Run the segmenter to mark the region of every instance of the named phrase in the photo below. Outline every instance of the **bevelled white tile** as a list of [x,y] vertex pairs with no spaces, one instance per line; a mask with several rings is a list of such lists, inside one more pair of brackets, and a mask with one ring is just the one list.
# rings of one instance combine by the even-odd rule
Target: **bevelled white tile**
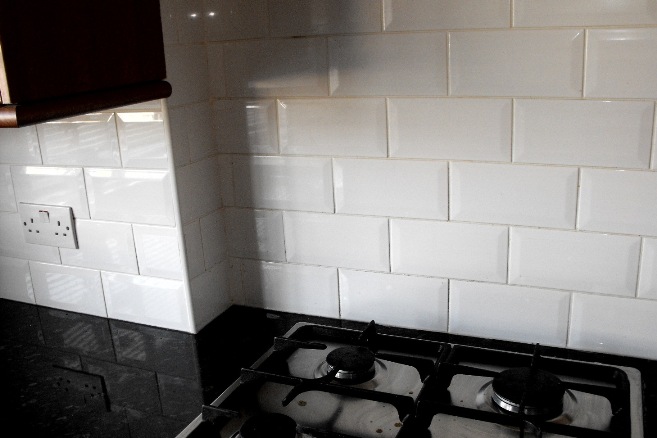
[[15,194],[17,202],[67,206],[72,207],[74,218],[89,218],[89,209],[87,203],[87,195],[83,173],[81,168],[50,167],[22,166],[11,166],[11,171]]
[[384,99],[286,99],[278,101],[278,108],[280,128],[281,150],[282,154],[299,154],[341,156],[362,156],[383,157],[387,156],[386,107]]
[[498,282],[505,282],[506,278],[508,238],[507,228],[500,226],[427,221],[392,219],[390,223],[391,240],[390,244],[392,272]]
[[68,265],[89,268],[138,274],[138,269],[131,224],[100,221],[78,220],[75,224],[79,249],[60,248],[62,263]]
[[232,303],[228,288],[228,261],[224,261],[219,265],[215,266],[212,270],[205,272],[201,275],[191,280],[191,287],[190,296],[192,301],[192,305],[194,318],[194,332],[197,333],[205,326],[226,310]]
[[512,227],[510,237],[509,272],[509,283],[515,284],[618,295],[633,296],[635,292],[639,259],[640,237],[524,228]]
[[171,180],[168,172],[159,170],[111,169],[93,169],[84,169],[89,199],[89,205],[92,219],[166,225],[173,225],[175,221],[173,203]]
[[204,44],[187,44],[179,45],[165,46],[165,55],[167,79],[172,85],[173,91],[168,100],[170,106],[174,106],[202,101],[208,99],[209,89],[209,82],[207,64],[207,54]]
[[176,280],[107,272],[102,272],[102,280],[104,289],[108,317],[132,322],[188,332],[192,331],[191,309],[188,308],[183,282]]
[[217,211],[200,218],[200,225],[203,247],[203,251],[205,263],[205,268],[209,269],[215,265],[226,259],[227,247],[226,230],[224,216],[223,212]]
[[183,231],[185,246],[187,265],[189,278],[193,279],[205,272],[205,263],[203,251],[203,246],[199,221],[196,220],[184,226]]
[[484,28],[505,28],[510,27],[510,0],[415,0],[411,1],[399,0],[384,0],[384,26],[386,31],[431,30],[437,29]]
[[573,294],[573,301],[568,346],[572,348],[657,359],[657,343],[654,334],[657,330],[657,320],[654,316],[657,312],[657,302],[627,298],[600,296],[581,294]]
[[511,99],[461,99],[439,98],[391,98],[389,102],[390,155],[394,157],[449,159],[492,161],[510,161],[511,153]]
[[173,149],[173,157],[175,166],[179,167],[202,159],[214,155],[218,152],[214,137],[214,133],[212,125],[212,110],[209,102],[202,102],[197,104],[193,104],[182,107],[173,108],[169,113],[172,149]]
[[450,33],[450,94],[466,96],[581,96],[582,82],[584,32],[580,30],[511,30],[509,31],[456,32]]
[[119,107],[114,109],[114,112],[137,111],[155,111],[162,112],[167,103],[167,99],[157,99],[153,100],[145,101]]
[[334,159],[335,200],[337,213],[349,213],[371,215],[436,219],[447,220],[448,186],[447,162],[431,162],[392,160]]
[[179,44],[180,43],[205,42],[205,22],[207,17],[204,13],[204,0],[187,0],[183,2],[175,2],[175,19]]
[[273,263],[248,260],[242,260],[241,264],[242,268],[243,288],[246,295],[246,305],[276,310],[336,318],[339,317],[339,302],[337,269],[333,268]]
[[36,303],[34,294],[28,260],[25,260],[0,256],[0,298],[32,304]]
[[514,26],[525,27],[552,26],[567,26],[628,25],[657,24],[657,10],[654,6],[654,0],[639,0],[615,2],[610,2],[598,0],[514,0]]
[[165,136],[163,116],[161,112],[123,112],[117,114],[117,128],[123,167],[154,168],[167,168],[169,158],[167,140]]
[[267,0],[251,0],[247,3],[240,0],[205,0],[207,20],[206,25],[206,41],[212,41],[231,40],[238,39],[263,37],[267,35],[268,27]]
[[0,129],[0,163],[15,164],[42,164],[42,160],[37,131],[35,125],[26,127],[9,129]]
[[340,269],[339,274],[340,298],[340,313],[342,318],[370,322],[373,318],[378,323],[389,325],[436,331],[447,331],[448,301],[448,287],[447,280],[434,278],[368,272]]
[[447,95],[447,70],[446,66],[447,54],[445,33],[427,33],[405,34],[394,34],[330,37],[328,41],[329,53],[329,75],[331,95],[353,96],[357,95]]
[[214,157],[210,157],[192,164],[182,167],[176,169],[177,187],[180,207],[180,211],[183,223],[189,222],[190,220],[198,218],[215,210],[220,207],[219,181],[219,175],[218,162]]
[[449,329],[450,333],[548,345],[566,346],[570,297],[570,293],[532,288],[450,280],[450,294]]
[[530,100],[520,99],[515,102],[514,115],[514,133],[513,160],[519,162],[616,167],[649,168],[654,113],[653,102],[588,101],[576,100]]
[[657,59],[654,55],[654,49],[657,44],[657,29],[645,28],[643,29],[594,29],[588,31],[585,87],[584,96],[589,97],[648,98],[657,98],[657,84],[653,79],[657,74]]
[[246,207],[284,209],[329,212],[333,212],[332,168],[330,158],[271,157],[261,156],[251,157],[235,156],[233,167],[235,195],[235,202],[237,206]]
[[106,311],[102,285],[99,271],[30,261],[29,263],[36,303],[43,306],[104,317],[108,316]]
[[114,113],[92,113],[84,115],[58,120],[37,125],[37,130],[44,164],[56,165],[102,166],[120,167],[121,163],[115,118]]
[[167,227],[159,227],[143,225],[133,225],[134,238],[140,274],[153,277],[159,277],[182,280],[181,243],[179,239],[177,228]]
[[639,274],[638,293],[638,297],[657,299],[657,239],[644,238],[643,241],[643,245],[641,257],[641,262]]
[[657,173],[648,171],[632,171],[589,169],[582,169],[581,173],[578,228],[584,230],[614,232],[657,236],[657,196]]
[[381,2],[377,0],[335,0],[328,2],[321,0],[273,0],[269,2],[270,30],[272,36],[302,36],[322,34],[376,32],[381,31]]
[[217,144],[222,152],[246,153],[278,153],[278,137],[275,100],[217,100],[214,104],[214,132]]
[[0,165],[0,211],[16,211],[17,207],[16,204],[15,197],[11,175],[10,166],[6,165]]
[[226,92],[228,96],[326,96],[328,92],[327,63],[326,42],[324,38],[303,38],[301,39],[286,39],[260,40],[227,44],[224,47],[224,63],[231,67],[226,70]]
[[278,211],[242,209],[228,209],[226,212],[227,226],[230,231],[230,238],[228,242],[228,255],[234,257],[259,259],[269,261],[285,261],[285,248],[282,212]]
[[561,228],[575,228],[578,175],[577,168],[570,168],[453,162],[450,168],[450,219],[464,221],[535,226]]
[[383,271],[389,271],[389,257],[388,220],[383,218],[349,216],[288,212],[284,212],[285,243],[287,252],[287,260],[293,262]]
[[54,263],[60,263],[60,255],[57,247],[26,243],[24,235],[22,221],[17,213],[0,213],[0,256],[4,256],[45,262]]

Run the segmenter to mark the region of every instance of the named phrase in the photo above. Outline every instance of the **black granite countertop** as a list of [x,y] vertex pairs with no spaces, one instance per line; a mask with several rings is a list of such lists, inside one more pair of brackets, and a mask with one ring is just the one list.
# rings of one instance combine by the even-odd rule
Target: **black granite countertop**
[[[365,325],[361,323],[233,306],[196,335],[21,303],[0,299],[0,365],[3,379],[1,418],[4,425],[19,425],[23,436],[65,437],[172,438],[200,413],[202,404],[211,402],[238,377],[240,368],[250,365],[270,347],[274,336],[282,335],[300,321],[362,329]],[[640,369],[645,380],[646,437],[657,436],[657,366],[655,361],[650,361],[545,347],[545,353],[554,350],[572,359],[582,359],[636,367]],[[381,332],[444,341],[531,352],[532,345],[470,338],[446,334],[382,327]]]

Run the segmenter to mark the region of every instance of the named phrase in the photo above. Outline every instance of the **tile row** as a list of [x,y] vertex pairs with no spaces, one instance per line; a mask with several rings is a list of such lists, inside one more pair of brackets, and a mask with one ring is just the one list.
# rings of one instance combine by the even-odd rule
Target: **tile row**
[[[657,302],[644,300],[566,292],[532,287],[433,278],[418,276],[371,272],[348,269],[244,260],[237,261],[238,274],[242,278],[246,304],[265,308],[366,321],[373,319],[383,324],[442,331],[459,334],[560,346],[653,358],[657,358],[657,346],[651,336],[657,326],[652,315],[657,309]],[[619,320],[632,322],[618,325]],[[638,343],[635,336],[641,337]]]
[[220,151],[225,153],[368,157],[385,157],[510,162],[646,169],[650,167],[655,114],[653,101],[626,101],[527,99],[429,98],[327,98],[321,99],[285,99],[217,100],[214,104],[214,131]]
[[238,243],[229,243],[228,256],[240,258],[367,270],[403,274],[480,281],[621,296],[657,299],[657,239],[583,232],[449,222],[399,219],[264,210],[228,209],[228,222]]
[[247,208],[287,210],[440,220],[583,230],[652,236],[657,236],[657,199],[653,196],[657,189],[657,173],[650,171],[631,171],[531,165],[407,160],[397,159],[347,159],[311,157],[253,156],[233,155],[234,205]]
[[[508,30],[402,33],[283,39],[266,39],[208,44],[207,56],[214,97],[311,96],[492,96],[624,98],[657,98],[657,86],[649,79],[657,75],[657,63],[652,55],[652,49],[657,43],[657,28],[626,28],[622,29],[588,29]],[[204,47],[172,46],[171,78],[191,73],[192,64],[188,58]],[[186,87],[198,94],[204,91],[188,80]],[[207,78],[197,83],[210,83]]]

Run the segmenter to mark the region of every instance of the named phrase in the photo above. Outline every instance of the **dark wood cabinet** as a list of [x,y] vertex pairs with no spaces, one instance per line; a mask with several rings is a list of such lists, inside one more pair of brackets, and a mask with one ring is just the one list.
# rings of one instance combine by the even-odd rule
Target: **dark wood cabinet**
[[0,121],[0,127],[20,126],[102,109],[169,96],[172,88],[164,80],[166,75],[159,5],[159,0],[0,0]]

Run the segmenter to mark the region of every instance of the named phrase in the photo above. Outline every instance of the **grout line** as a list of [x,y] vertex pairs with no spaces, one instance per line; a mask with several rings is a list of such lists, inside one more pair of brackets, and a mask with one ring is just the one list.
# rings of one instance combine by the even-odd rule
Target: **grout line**
[[637,270],[636,279],[635,292],[634,297],[638,299],[639,293],[639,284],[641,272],[641,269],[643,257],[645,242],[645,237],[641,237],[641,241],[639,249],[639,254]]
[[511,0],[510,7],[510,28],[513,29],[515,25],[514,15],[515,7],[515,0]]
[[392,241],[391,222],[392,218],[387,218],[388,236],[388,272],[392,274]]
[[283,232],[284,255],[284,258],[285,262],[289,262],[288,256],[287,245],[287,241],[286,237],[287,235],[286,228],[285,211],[281,211],[281,217]]
[[342,268],[336,267],[337,281],[337,289],[338,297],[337,295],[338,303],[338,319],[342,319],[341,295],[340,269]]
[[385,3],[384,5],[385,0],[381,0],[380,3],[381,9],[380,16],[381,20],[380,24],[381,26],[380,28],[382,33],[384,33],[386,32],[385,21],[386,17],[385,16]]
[[581,196],[581,180],[582,168],[578,168],[577,179],[576,193],[575,206],[575,219],[574,230],[579,231],[580,208]]
[[450,43],[450,32],[446,32],[446,88],[447,96],[451,96],[450,63],[451,52],[450,48],[451,44]]
[[510,146],[510,163],[514,163],[514,154],[515,146],[514,148],[515,134],[515,129],[516,107],[516,100],[514,97],[511,101],[511,123]]
[[568,311],[566,329],[566,346],[567,348],[570,344],[572,325],[573,307],[574,303],[573,297],[574,293],[570,291],[569,296]]
[[656,146],[657,138],[657,101],[655,104],[653,111],[653,129],[651,143],[649,162],[649,170],[654,169],[657,165],[657,144]]
[[390,142],[391,135],[390,112],[390,98],[386,97],[385,100],[386,112],[385,110],[386,119],[385,124],[386,122],[386,158],[391,158],[391,140]]
[[451,279],[447,279],[447,311],[446,332],[450,334],[450,325],[451,321],[450,317],[451,303]]
[[511,253],[511,227],[510,225],[507,229],[507,242],[506,273],[506,284],[510,285],[511,284],[510,279],[510,275]]
[[332,214],[337,214],[336,193],[336,182],[335,171],[336,173],[335,164],[335,157],[331,157],[330,159],[331,169],[331,175],[332,201],[333,209]]
[[451,179],[451,172],[452,174],[451,166],[452,162],[451,161],[447,161],[446,166],[447,164],[447,176],[446,180],[447,200],[447,222],[451,221],[451,210],[450,205],[451,207],[452,194],[451,192],[452,188],[450,183]]
[[581,97],[585,99],[586,79],[587,66],[588,56],[588,29],[584,29],[583,55],[582,76],[582,84]]

